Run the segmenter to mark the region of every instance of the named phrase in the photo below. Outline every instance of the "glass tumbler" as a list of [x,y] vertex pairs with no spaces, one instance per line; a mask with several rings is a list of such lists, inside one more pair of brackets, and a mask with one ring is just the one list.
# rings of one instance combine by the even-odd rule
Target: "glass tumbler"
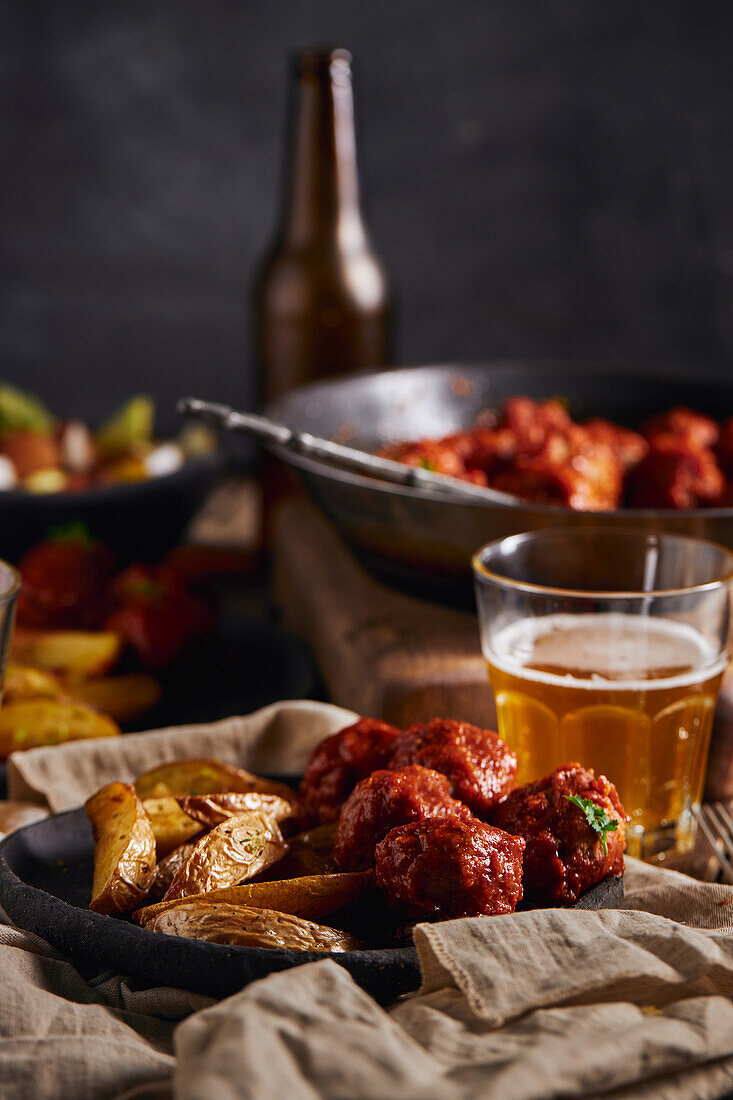
[[545,529],[490,542],[474,555],[473,564],[481,643],[496,704],[499,732],[518,755],[520,783],[539,778],[571,760],[606,775],[617,787],[629,818],[626,847],[630,855],[661,860],[672,851],[686,851],[695,843],[696,813],[702,795],[716,699],[727,661],[733,555],[719,545],[689,537],[597,526],[576,529]]
[[20,574],[11,566],[0,559],[0,693],[3,688],[14,624],[16,605],[21,583]]

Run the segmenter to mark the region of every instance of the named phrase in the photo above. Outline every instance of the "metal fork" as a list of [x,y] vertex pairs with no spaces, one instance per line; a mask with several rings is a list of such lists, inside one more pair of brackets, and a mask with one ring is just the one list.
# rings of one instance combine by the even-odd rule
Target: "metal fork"
[[704,803],[697,813],[699,828],[717,860],[720,866],[723,879],[729,883],[733,884],[733,817],[728,807],[720,802]]

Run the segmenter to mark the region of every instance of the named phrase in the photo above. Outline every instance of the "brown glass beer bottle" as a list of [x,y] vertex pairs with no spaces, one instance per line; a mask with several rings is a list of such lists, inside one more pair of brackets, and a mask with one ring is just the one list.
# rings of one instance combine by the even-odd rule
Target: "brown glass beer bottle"
[[261,396],[268,400],[308,381],[387,363],[389,351],[389,304],[386,274],[370,242],[361,211],[357,171],[350,54],[342,49],[319,49],[300,52],[294,59],[292,122],[283,214],[275,239],[263,261],[256,281],[255,304]]

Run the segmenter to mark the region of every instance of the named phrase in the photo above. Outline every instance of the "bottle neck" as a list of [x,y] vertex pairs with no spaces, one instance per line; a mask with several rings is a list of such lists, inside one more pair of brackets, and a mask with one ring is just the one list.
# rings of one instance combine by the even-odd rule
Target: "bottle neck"
[[294,85],[293,123],[284,225],[284,241],[294,247],[304,247],[317,243],[332,243],[346,250],[362,247],[366,236],[360,210],[350,57],[345,50],[300,54],[297,63],[297,78]]

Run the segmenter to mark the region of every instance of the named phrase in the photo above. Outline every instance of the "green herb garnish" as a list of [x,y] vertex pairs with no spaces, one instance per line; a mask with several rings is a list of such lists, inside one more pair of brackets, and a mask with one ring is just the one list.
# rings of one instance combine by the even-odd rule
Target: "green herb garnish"
[[426,457],[421,457],[419,463],[421,468],[432,472],[436,472],[436,467],[432,461]]
[[618,821],[610,817],[603,808],[592,801],[576,795],[565,795],[564,797],[580,808],[583,812],[589,825],[599,834],[602,842],[604,853],[608,853],[606,833],[618,831]]

